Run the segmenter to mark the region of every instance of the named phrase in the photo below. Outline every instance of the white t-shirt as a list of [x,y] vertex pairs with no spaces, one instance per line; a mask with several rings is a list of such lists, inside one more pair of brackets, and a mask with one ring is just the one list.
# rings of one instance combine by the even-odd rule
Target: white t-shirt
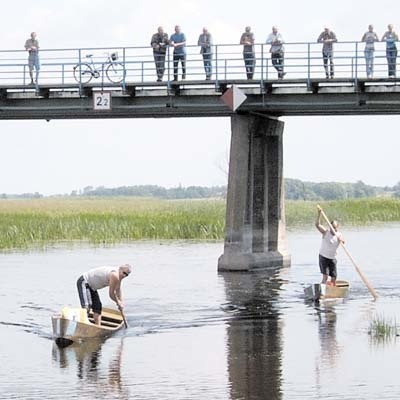
[[342,239],[342,235],[338,230],[334,236],[329,229],[322,235],[322,240],[320,249],[319,254],[326,258],[331,259],[335,259],[337,254],[337,249],[340,244],[338,237]]
[[83,273],[83,277],[89,285],[93,290],[98,290],[110,285],[109,284],[109,278],[112,271],[116,271],[117,268],[104,266],[104,267],[93,268],[84,274]]

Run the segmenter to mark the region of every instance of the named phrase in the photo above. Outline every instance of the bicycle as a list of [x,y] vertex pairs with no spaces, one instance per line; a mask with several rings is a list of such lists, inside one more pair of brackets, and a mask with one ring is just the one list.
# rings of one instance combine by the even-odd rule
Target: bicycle
[[86,55],[86,58],[89,58],[91,63],[83,62],[78,63],[73,69],[74,79],[79,83],[85,84],[90,82],[92,78],[98,79],[100,76],[104,77],[104,72],[110,82],[115,83],[120,83],[125,77],[126,72],[123,64],[117,61],[118,57],[118,53],[110,53],[112,54],[107,53],[107,60],[101,64],[101,69],[99,70],[97,69],[93,60],[93,54]]

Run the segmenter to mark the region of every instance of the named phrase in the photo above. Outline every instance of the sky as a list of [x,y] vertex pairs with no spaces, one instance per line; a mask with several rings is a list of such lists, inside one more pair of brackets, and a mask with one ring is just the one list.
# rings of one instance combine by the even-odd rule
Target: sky
[[[47,195],[68,193],[89,186],[115,187],[150,184],[168,187],[197,185],[208,186],[226,184],[231,127],[229,118],[173,119],[55,120],[49,121],[0,121],[0,193],[15,193],[38,192]],[[369,0],[336,0],[328,10],[326,4],[316,0],[271,2],[255,0],[246,4],[224,0],[177,0],[173,2],[132,0],[96,1],[96,2],[40,0],[33,2],[17,0],[2,5],[1,50],[13,50],[22,48],[31,31],[36,31],[42,49],[120,46],[148,46],[152,35],[160,24],[170,34],[176,24],[181,26],[189,44],[195,44],[203,26],[207,26],[216,43],[237,43],[246,25],[251,25],[257,42],[264,42],[273,25],[277,25],[287,42],[314,42],[325,25],[329,25],[341,41],[359,40],[369,24],[374,24],[378,36],[382,36],[389,22],[400,26],[400,2],[383,0],[378,4]],[[392,186],[400,182],[400,163],[398,154],[400,147],[400,116],[337,117],[293,117],[281,118],[285,122],[284,141],[284,177],[316,182],[332,181],[341,182],[354,182],[361,180],[367,184],[379,186]]]

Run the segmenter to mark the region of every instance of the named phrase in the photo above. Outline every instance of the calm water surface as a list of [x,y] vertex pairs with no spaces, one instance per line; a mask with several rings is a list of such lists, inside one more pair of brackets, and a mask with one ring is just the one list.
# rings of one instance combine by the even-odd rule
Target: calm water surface
[[[59,247],[41,251],[7,253],[0,255],[0,399],[11,399],[291,399],[400,399],[400,381],[398,377],[398,365],[400,358],[400,338],[383,341],[375,340],[368,335],[369,324],[374,317],[384,315],[385,319],[400,321],[400,254],[398,250],[400,225],[345,231],[348,249],[381,297],[375,303],[343,251],[339,256],[339,276],[352,282],[350,296],[345,302],[315,306],[304,303],[303,286],[320,279],[316,262],[320,239],[315,231],[288,233],[293,266],[282,270],[249,274],[239,273],[218,274],[216,269],[217,259],[222,252],[222,243],[145,242],[98,249],[87,247]],[[88,268],[108,264],[116,265],[129,262],[135,265],[134,274],[123,282],[129,328],[102,342],[92,342],[60,349],[52,342],[50,317],[65,305],[79,305],[74,282]],[[101,290],[104,305],[109,304],[106,291]]]

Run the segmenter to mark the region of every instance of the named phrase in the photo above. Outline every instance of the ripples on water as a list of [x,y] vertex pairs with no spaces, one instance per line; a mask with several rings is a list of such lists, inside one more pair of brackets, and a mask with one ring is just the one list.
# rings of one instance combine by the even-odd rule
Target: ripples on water
[[[216,273],[216,262],[223,249],[221,243],[198,244],[177,242],[168,244],[149,242],[100,249],[86,248],[56,248],[43,252],[11,253],[0,255],[0,267],[3,278],[0,284],[0,336],[1,340],[0,399],[235,399],[394,399],[400,397],[400,383],[397,377],[397,366],[399,358],[399,339],[393,338],[385,343],[368,336],[369,323],[376,314],[399,320],[399,304],[400,258],[396,251],[400,227],[394,226],[387,229],[366,229],[346,232],[348,248],[381,297],[375,303],[344,254],[339,255],[339,274],[352,283],[350,297],[345,301],[313,305],[303,302],[303,288],[308,283],[320,280],[315,256],[319,246],[319,236],[313,232],[291,233],[289,237],[292,256],[292,268],[252,273]],[[65,305],[78,305],[75,280],[86,269],[99,265],[131,262],[136,266],[133,276],[123,282],[129,328],[102,342],[93,341],[60,349],[52,341],[50,317]],[[102,290],[101,296],[106,306],[107,293]]]

